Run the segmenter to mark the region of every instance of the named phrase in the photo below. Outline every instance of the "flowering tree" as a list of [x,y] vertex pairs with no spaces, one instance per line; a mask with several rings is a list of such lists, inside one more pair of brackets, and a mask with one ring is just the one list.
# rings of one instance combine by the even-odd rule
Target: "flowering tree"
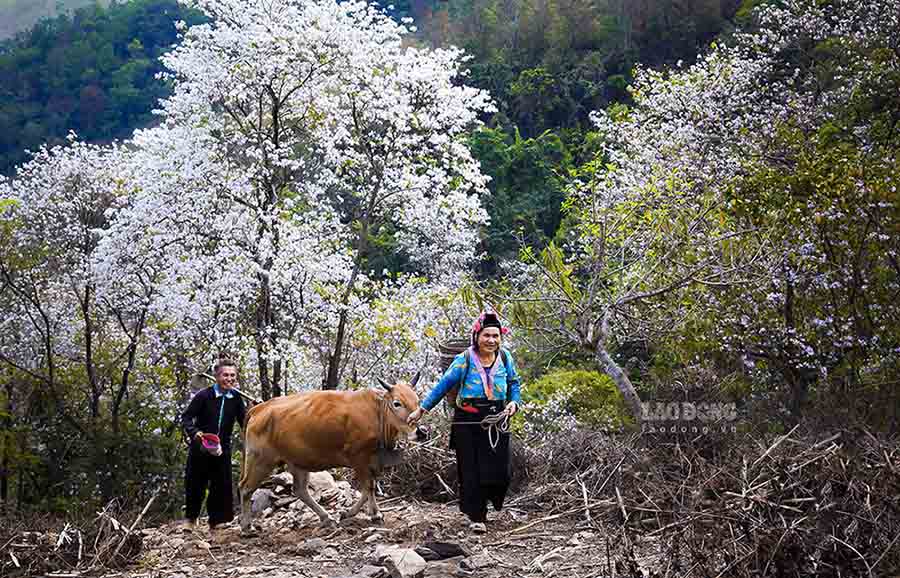
[[[68,145],[38,150],[32,161],[20,167],[14,180],[0,184],[0,307],[4,311],[0,336],[0,375],[6,394],[3,457],[19,456],[10,471],[23,475],[21,468],[36,468],[58,489],[58,498],[86,496],[97,490],[108,498],[121,480],[125,469],[139,476],[154,452],[165,451],[154,425],[167,419],[145,413],[149,406],[160,410],[166,392],[153,391],[160,377],[153,363],[148,331],[153,319],[149,309],[155,298],[157,270],[144,263],[127,270],[106,270],[97,266],[102,236],[109,224],[107,209],[127,194],[125,152],[117,146],[103,147],[77,142],[73,134]],[[119,463],[121,456],[136,449],[156,448],[123,465],[110,468],[99,464]]]
[[[149,285],[121,284],[119,296],[102,292],[92,264],[102,229],[106,226],[105,210],[113,203],[121,184],[117,176],[119,150],[77,142],[72,134],[69,146],[39,149],[33,160],[20,168],[14,180],[3,186],[0,196],[8,201],[4,217],[3,257],[0,266],[5,314],[0,360],[45,386],[56,404],[59,414],[78,426],[73,413],[86,415],[92,423],[101,418],[101,400],[109,395],[113,429],[117,427],[119,411],[134,367],[139,343],[146,319]],[[79,389],[79,396],[65,390],[68,383]],[[83,379],[72,379],[71,372],[84,372]],[[124,365],[108,361],[126,358]]]
[[[834,336],[846,340],[847,314],[866,302],[834,297],[835,289],[846,297],[882,278],[896,286],[896,242],[886,229],[895,208],[896,139],[890,139],[897,122],[897,93],[899,4],[893,0],[875,2],[794,0],[758,9],[759,30],[737,36],[733,46],[715,46],[691,68],[664,72],[640,70],[631,89],[634,107],[615,107],[594,116],[606,146],[598,158],[584,167],[569,199],[570,229],[564,252],[551,247],[541,259],[525,254],[545,282],[536,289],[547,317],[532,315],[560,347],[573,342],[592,351],[639,415],[639,402],[627,375],[606,349],[633,336],[644,338],[685,325],[724,337],[729,350],[769,361],[768,368],[787,377],[796,414],[813,377],[828,371],[823,364],[800,365],[835,347],[819,339],[815,346],[808,341],[810,324],[830,325]],[[877,341],[893,313],[872,314],[865,325]],[[775,182],[784,171],[814,167],[818,173]],[[825,151],[831,156],[828,170],[812,157]],[[822,309],[846,309],[839,319],[822,315]],[[857,160],[872,168],[863,175],[850,168]],[[834,209],[835,194],[852,201],[842,209]],[[890,102],[889,111],[875,113],[872,104]],[[868,347],[871,341],[837,347]],[[893,311],[889,301],[879,305]]]
[[713,331],[726,350],[742,357],[750,373],[787,385],[788,407],[796,418],[815,384],[827,379],[845,389],[865,381],[882,380],[898,345],[895,296],[898,289],[897,240],[890,230],[898,212],[896,189],[899,153],[894,134],[900,114],[900,55],[897,50],[900,3],[893,1],[866,3],[846,0],[822,3],[792,2],[757,12],[762,31],[744,39],[745,45],[770,59],[770,75],[780,87],[770,107],[778,112],[776,120],[743,140],[757,143],[759,154],[746,157],[741,170],[723,195],[737,219],[766,233],[741,245],[744,252],[763,251],[767,254],[744,283],[708,293]]
[[[0,183],[0,308],[0,381],[18,397],[36,405],[28,424],[34,438],[22,441],[22,447],[44,447],[53,455],[40,463],[52,470],[54,483],[68,480],[73,494],[94,492],[93,479],[120,475],[90,466],[74,469],[66,440],[73,438],[90,449],[76,453],[98,463],[118,463],[115,456],[146,443],[127,467],[154,459],[165,441],[176,443],[171,423],[193,359],[229,352],[255,368],[264,398],[281,394],[289,381],[308,387],[317,379],[332,388],[345,376],[357,382],[381,371],[410,372],[427,358],[427,347],[446,327],[439,304],[452,297],[476,256],[477,229],[487,218],[479,199],[486,182],[462,141],[479,113],[491,108],[485,93],[460,86],[461,52],[404,48],[404,28],[363,2],[218,0],[185,2],[206,12],[211,23],[183,31],[183,43],[163,59],[175,92],[159,109],[160,124],[138,132],[123,145],[95,146],[72,140],[67,146],[41,150],[9,181]],[[44,393],[55,406],[43,408]]]
[[[208,14],[212,22],[186,30],[181,45],[163,58],[175,91],[161,106],[162,125],[135,135],[132,173],[136,193],[117,211],[109,246],[140,248],[142,257],[161,263],[166,310],[157,313],[175,322],[184,342],[204,340],[219,349],[252,352],[264,398],[282,391],[286,359],[303,365],[319,357],[326,387],[337,387],[354,316],[366,315],[374,294],[386,299],[382,270],[375,269],[377,257],[387,251],[398,255],[404,268],[437,281],[466,269],[474,257],[477,226],[487,219],[478,199],[486,183],[461,138],[476,122],[476,114],[490,108],[486,94],[456,84],[462,57],[457,50],[424,51],[403,46],[404,28],[363,2],[203,0],[189,3]],[[116,251],[109,251],[106,266],[114,266]]]

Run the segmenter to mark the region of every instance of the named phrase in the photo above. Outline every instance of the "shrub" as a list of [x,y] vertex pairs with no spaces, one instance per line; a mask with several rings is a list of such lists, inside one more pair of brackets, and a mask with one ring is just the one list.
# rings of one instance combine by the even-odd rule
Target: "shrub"
[[603,429],[618,429],[631,421],[621,394],[609,377],[596,371],[580,370],[558,370],[547,374],[524,388],[523,394],[524,408],[526,420],[534,427],[541,427],[551,430],[559,429],[572,420],[587,427]]

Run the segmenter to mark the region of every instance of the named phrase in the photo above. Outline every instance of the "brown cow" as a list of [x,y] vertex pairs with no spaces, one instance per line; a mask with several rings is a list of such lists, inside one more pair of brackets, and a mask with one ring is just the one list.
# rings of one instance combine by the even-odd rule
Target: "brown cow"
[[413,430],[407,424],[407,417],[418,407],[419,399],[413,388],[418,378],[417,374],[410,385],[399,383],[392,386],[379,379],[384,390],[369,389],[354,391],[312,391],[271,399],[249,410],[244,431],[244,455],[240,482],[241,504],[241,532],[247,535],[251,530],[251,496],[278,463],[285,463],[293,475],[293,493],[319,515],[324,526],[335,526],[339,520],[329,514],[309,495],[307,485],[309,473],[344,466],[353,468],[362,493],[360,499],[348,510],[341,513],[341,520],[355,516],[368,500],[368,513],[375,522],[382,519],[374,495],[375,479],[381,468],[379,449],[392,447],[401,434]]

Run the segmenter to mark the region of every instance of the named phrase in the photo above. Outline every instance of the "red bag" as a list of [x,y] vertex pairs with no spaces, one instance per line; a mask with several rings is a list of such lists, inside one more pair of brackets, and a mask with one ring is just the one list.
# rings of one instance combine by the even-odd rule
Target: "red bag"
[[201,445],[204,450],[211,455],[218,456],[222,454],[221,441],[219,437],[215,434],[203,433],[205,434],[201,434]]

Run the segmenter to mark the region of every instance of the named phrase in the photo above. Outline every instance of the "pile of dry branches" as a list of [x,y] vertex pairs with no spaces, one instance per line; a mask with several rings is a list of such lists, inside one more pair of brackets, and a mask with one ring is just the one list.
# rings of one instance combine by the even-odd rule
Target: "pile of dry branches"
[[113,500],[93,518],[80,522],[70,520],[61,522],[54,518],[6,520],[0,529],[0,576],[25,577],[71,578],[112,568],[119,568],[136,560],[142,549],[142,536],[137,527],[154,501],[155,495],[129,524],[123,519],[128,513],[120,500]]
[[[653,542],[668,575],[725,576],[808,575],[879,576],[900,574],[900,448],[895,440],[881,439],[864,430],[818,433],[796,427],[783,436],[714,432],[698,436],[636,434],[615,436],[589,431],[563,432],[515,443],[513,455],[514,489],[508,505],[530,513],[532,520],[518,531],[555,518],[601,527],[634,544]],[[454,500],[456,473],[453,455],[447,448],[446,424],[439,424],[434,439],[409,449],[407,462],[389,472],[394,491],[434,500]]]
[[900,450],[896,442],[876,437],[865,430],[832,432],[826,435],[804,432],[797,426],[785,435],[765,438],[764,442],[734,435],[727,450],[707,456],[703,445],[645,439],[645,457],[623,477],[622,518],[636,534],[660,537],[670,563],[693,569],[696,575],[767,576],[872,576],[895,575],[900,569]]

